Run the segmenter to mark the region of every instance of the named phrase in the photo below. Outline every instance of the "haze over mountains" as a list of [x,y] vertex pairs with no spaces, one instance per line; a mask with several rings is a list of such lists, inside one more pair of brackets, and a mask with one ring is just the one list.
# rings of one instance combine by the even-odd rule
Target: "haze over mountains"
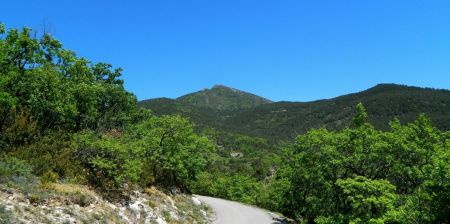
[[175,99],[164,98],[150,99],[139,102],[140,106],[151,110],[158,115],[175,114],[190,118],[199,128],[211,127],[223,131],[228,131],[260,137],[286,139],[292,138],[312,128],[319,128],[324,127],[332,129],[338,129],[349,125],[353,114],[355,105],[360,102],[364,104],[367,110],[371,121],[377,128],[384,129],[388,128],[388,122],[397,117],[401,122],[410,122],[417,118],[419,113],[426,113],[438,128],[445,130],[450,130],[450,91],[393,84],[380,84],[361,92],[340,96],[335,98],[308,102],[274,102],[259,96],[222,85],[216,85],[210,89],[206,89],[185,95]]

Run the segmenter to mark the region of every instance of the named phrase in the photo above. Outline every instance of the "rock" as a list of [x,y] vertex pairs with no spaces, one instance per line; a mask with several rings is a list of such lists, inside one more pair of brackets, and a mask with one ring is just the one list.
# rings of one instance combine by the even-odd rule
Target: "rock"
[[193,203],[197,206],[200,206],[202,203],[197,197],[193,196],[192,195],[192,199]]
[[[94,223],[98,223],[99,217],[103,217],[109,223],[127,223],[132,224],[137,223],[152,224],[150,223],[167,224],[169,219],[177,223],[202,223],[207,220],[206,214],[204,220],[201,216],[193,218],[191,215],[195,210],[202,211],[202,207],[197,206],[192,206],[192,202],[196,205],[202,204],[196,197],[181,194],[169,196],[156,188],[151,191],[144,193],[136,191],[129,195],[129,201],[123,204],[113,203],[100,197],[94,192],[86,191],[95,199],[94,203],[89,204],[84,207],[71,200],[66,199],[71,196],[64,193],[53,192],[45,202],[34,206],[31,205],[25,194],[18,190],[9,195],[0,190],[0,204],[4,205],[6,210],[14,214],[14,223],[83,223],[83,220],[90,220]],[[73,185],[67,186],[60,184],[61,189],[73,189],[83,188],[83,185]],[[170,215],[170,217],[165,216]]]
[[159,216],[156,220],[156,223],[159,224],[166,224],[166,221],[160,217]]

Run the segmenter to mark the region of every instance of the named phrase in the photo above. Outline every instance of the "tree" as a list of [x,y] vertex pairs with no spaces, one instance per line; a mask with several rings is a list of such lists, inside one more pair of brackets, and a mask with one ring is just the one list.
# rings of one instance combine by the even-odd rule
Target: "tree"
[[160,117],[153,117],[135,126],[131,132],[130,138],[134,141],[140,141],[145,147],[146,163],[151,164],[149,167],[150,168],[156,183],[168,186],[177,186],[186,189],[189,181],[197,179],[197,174],[205,168],[208,163],[208,159],[214,150],[213,146],[207,138],[199,136],[193,132],[193,128],[187,120],[178,116],[164,116]]
[[363,104],[361,102],[356,105],[356,114],[353,119],[353,122],[356,127],[359,127],[366,123],[367,123],[368,116],[365,108]]
[[307,133],[298,137],[294,146],[291,165],[292,172],[289,178],[291,185],[291,191],[286,192],[282,210],[287,214],[302,222],[309,223],[378,223],[393,222],[438,223],[448,218],[449,208],[448,204],[449,160],[448,136],[432,126],[428,118],[421,114],[415,122],[402,126],[398,120],[391,121],[391,130],[385,131],[377,131],[367,121],[367,115],[362,104],[358,104],[354,120],[355,124],[354,128],[347,128],[335,133],[325,129],[311,130]]
[[85,59],[77,57],[74,52],[64,49],[61,43],[45,32],[40,38],[32,37],[30,28],[16,29],[11,29],[6,32],[2,24],[1,32],[6,34],[0,36],[0,87],[2,96],[8,94],[18,109],[25,108],[30,111],[32,116],[37,122],[41,132],[49,132],[61,129],[74,132],[86,129],[102,129],[121,128],[133,119],[131,116],[137,109],[134,95],[126,91],[123,86],[123,80],[119,79],[121,75],[121,68],[113,69],[111,65],[104,63],[92,63]]
[[339,220],[342,221],[352,223],[385,223],[387,220],[386,214],[390,211],[394,209],[394,203],[396,202],[397,196],[395,193],[395,186],[391,184],[386,180],[371,180],[361,176],[357,176],[354,178],[340,179],[336,181],[336,183],[342,191],[343,197],[343,206],[342,210],[348,212],[346,215],[344,212],[344,220]]

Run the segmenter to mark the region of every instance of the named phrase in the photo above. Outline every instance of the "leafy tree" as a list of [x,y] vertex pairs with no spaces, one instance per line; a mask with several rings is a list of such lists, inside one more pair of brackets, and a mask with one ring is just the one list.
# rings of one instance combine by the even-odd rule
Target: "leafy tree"
[[343,202],[344,208],[341,210],[348,211],[348,214],[344,216],[344,222],[355,223],[385,223],[386,219],[385,215],[394,208],[394,204],[396,201],[397,197],[395,193],[395,186],[389,183],[389,181],[383,180],[371,180],[361,176],[357,176],[354,178],[340,179],[335,182],[340,187],[343,192],[344,199]]
[[81,160],[83,165],[88,169],[89,179],[91,183],[97,186],[103,187],[106,189],[110,188],[114,189],[122,187],[123,184],[137,182],[142,172],[143,164],[144,149],[136,143],[126,141],[121,136],[117,136],[113,133],[107,133],[102,135],[98,135],[94,132],[91,131],[78,135],[75,139],[77,155]]
[[83,58],[78,58],[74,52],[64,49],[61,43],[48,34],[44,34],[41,38],[33,38],[31,29],[25,27],[21,30],[13,29],[6,31],[2,28],[6,34],[0,37],[0,84],[1,94],[6,99],[1,102],[2,108],[0,112],[5,113],[6,108],[11,107],[13,101],[16,108],[26,108],[30,111],[32,116],[37,122],[42,132],[63,129],[67,131],[77,131],[85,129],[101,129],[120,128],[134,118],[129,116],[136,110],[136,100],[134,96],[123,89],[123,81],[119,79],[122,69],[112,69],[111,65],[104,63],[92,63]]
[[298,137],[293,152],[291,164],[292,172],[288,177],[291,184],[291,190],[284,193],[286,199],[281,208],[286,214],[302,222],[311,223],[371,223],[402,222],[431,223],[440,222],[447,218],[448,204],[448,136],[432,126],[428,118],[424,115],[420,115],[416,121],[402,126],[398,120],[391,121],[391,131],[379,131],[367,122],[367,116],[361,103],[354,119],[355,123],[354,128],[347,128],[337,132],[324,129],[312,130],[305,134]]
[[140,141],[145,148],[145,153],[146,163],[151,164],[150,168],[156,183],[168,186],[178,186],[185,189],[189,181],[197,179],[197,174],[205,168],[208,163],[208,159],[210,155],[214,150],[213,146],[207,138],[201,137],[194,133],[192,127],[187,120],[177,116],[163,116],[161,117],[153,117],[135,126],[131,132],[130,138],[136,141]]
[[353,122],[356,127],[359,127],[366,123],[367,123],[368,117],[366,110],[363,104],[361,102],[356,105],[356,114],[353,119]]
[[87,169],[90,182],[94,185],[104,188],[120,188],[127,183],[138,183],[144,185],[154,184],[169,187],[177,187],[187,191],[189,181],[196,179],[198,174],[207,166],[209,154],[213,152],[213,146],[206,138],[196,135],[188,121],[179,117],[163,116],[165,117],[152,117],[137,124],[129,126],[122,131],[114,129],[99,135],[93,131],[82,133],[76,136],[74,148],[76,157],[80,158],[83,166]]
[[47,33],[39,37],[28,28],[6,30],[3,23],[0,28],[0,152],[26,160],[35,167],[33,172],[38,175],[52,174],[51,176],[87,182],[102,189],[118,189],[127,184],[139,183],[145,185],[152,184],[177,187],[187,190],[188,183],[196,179],[199,172],[203,170],[209,163],[210,154],[214,151],[214,147],[207,138],[195,134],[192,126],[187,120],[176,116],[157,117],[142,109],[137,108],[135,96],[125,90],[121,78],[122,70],[106,63],[93,63],[64,48],[60,42]]

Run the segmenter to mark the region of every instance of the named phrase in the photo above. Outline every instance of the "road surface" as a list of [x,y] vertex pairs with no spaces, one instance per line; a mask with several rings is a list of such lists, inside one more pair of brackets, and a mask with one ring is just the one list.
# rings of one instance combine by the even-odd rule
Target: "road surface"
[[215,214],[214,224],[269,224],[282,223],[277,221],[279,217],[274,214],[264,210],[254,207],[235,202],[222,199],[203,196],[195,195],[199,200],[208,205],[214,210]]

